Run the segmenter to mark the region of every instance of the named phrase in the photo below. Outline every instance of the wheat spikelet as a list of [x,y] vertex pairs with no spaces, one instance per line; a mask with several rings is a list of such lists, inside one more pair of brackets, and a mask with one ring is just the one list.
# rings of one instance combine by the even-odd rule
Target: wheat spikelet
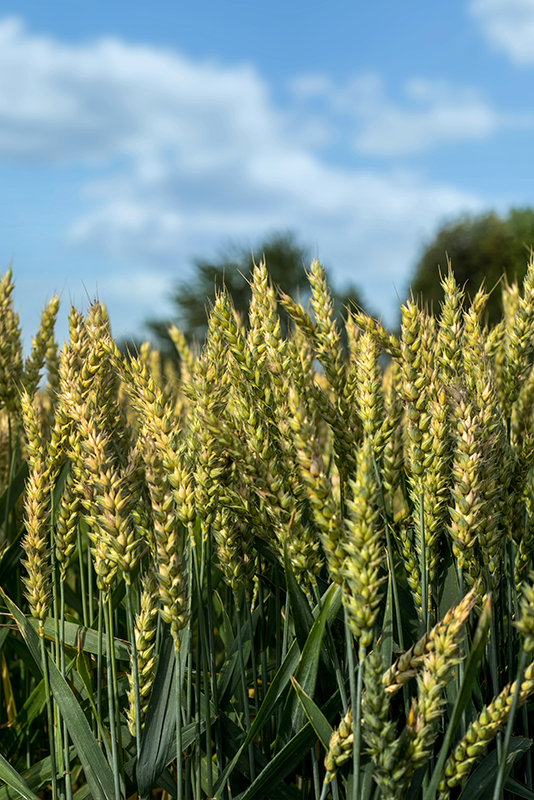
[[[290,297],[280,291],[280,302],[313,348],[323,368],[330,386],[324,392],[318,384],[312,381],[309,385],[316,406],[334,433],[334,444],[337,466],[342,482],[354,471],[355,463],[352,450],[354,443],[351,433],[352,427],[347,416],[340,412],[351,398],[344,398],[345,367],[340,346],[340,335],[332,315],[333,307],[322,268],[318,262],[313,262],[309,277],[314,295],[314,307],[317,322],[313,322],[303,308]],[[310,393],[300,384],[299,391],[303,398]],[[294,358],[290,356],[290,363],[294,363]],[[336,385],[338,390],[331,390]]]
[[515,554],[515,568],[514,572],[516,587],[519,596],[521,596],[522,583],[525,575],[528,569],[532,564],[532,555],[534,544],[534,517],[527,511],[525,515],[524,529]]
[[397,362],[393,362],[384,372],[382,390],[384,397],[386,416],[386,424],[391,429],[391,433],[386,442],[383,450],[381,462],[382,472],[382,485],[384,490],[386,503],[390,516],[393,516],[395,494],[400,484],[400,477],[404,461],[402,425],[403,406],[399,392],[400,369]]
[[406,572],[408,581],[416,607],[419,614],[422,607],[422,589],[420,557],[414,540],[413,529],[408,527],[405,520],[401,519],[395,527],[399,544],[399,548]]
[[480,317],[487,299],[487,294],[480,290],[474,298],[470,310],[464,314],[465,325],[464,374],[466,384],[478,421],[477,440],[481,463],[477,476],[478,490],[482,505],[478,515],[480,523],[477,528],[477,537],[485,564],[489,567],[492,586],[496,587],[499,579],[502,532],[500,528],[503,506],[503,473],[508,471],[508,467],[504,468],[508,448],[502,412],[495,384],[495,374],[484,350],[484,338],[480,323]]
[[518,399],[512,410],[512,428],[511,432],[512,436],[512,441],[517,450],[522,448],[524,439],[534,433],[533,419],[534,403],[534,367],[532,367],[529,372],[521,388]]
[[26,595],[32,616],[39,620],[41,634],[48,614],[51,598],[51,569],[49,557],[49,545],[47,525],[49,516],[49,500],[50,488],[46,466],[45,447],[43,440],[41,422],[27,390],[23,390],[21,396],[21,405],[27,440],[28,461],[30,466],[25,501],[26,534],[23,543],[26,558],[23,562],[28,575],[23,581],[26,588]]
[[[402,313],[401,366],[401,392],[406,404],[406,442],[405,457],[408,470],[409,487],[414,509],[413,519],[414,533],[413,544],[420,564],[422,547],[419,507],[421,494],[424,499],[424,480],[425,470],[431,462],[432,437],[429,433],[430,416],[427,410],[430,378],[429,353],[430,346],[429,339],[432,333],[428,316],[412,300],[400,308]],[[419,612],[422,613],[422,599],[420,587],[415,585],[415,575],[411,576],[410,583]],[[425,544],[427,552],[427,558],[431,558],[431,547],[434,543],[429,540],[425,530]]]
[[337,469],[341,480],[344,484],[349,476],[354,473],[356,466],[354,447],[362,438],[358,427],[352,430],[347,426],[340,411],[320,383],[319,379],[311,386],[311,398],[314,405],[330,428],[333,434],[333,444]]
[[[438,796],[439,800],[448,800],[451,789],[459,784],[470,772],[474,763],[478,757],[495,737],[500,729],[507,722],[515,689],[515,682],[506,686],[496,698],[482,710],[478,717],[469,727],[465,735],[456,746],[444,765],[443,775],[438,788],[439,792]],[[519,705],[523,705],[534,692],[534,661],[526,669],[522,679],[519,698]]]
[[345,546],[345,535],[336,501],[334,497],[331,483],[325,474],[323,459],[315,444],[314,427],[295,389],[290,392],[291,424],[293,430],[297,459],[301,474],[313,512],[315,523],[319,532],[330,576],[338,585],[343,582],[343,570],[346,553]]
[[521,633],[523,637],[523,649],[530,654],[534,649],[534,571],[531,571],[529,575],[530,583],[524,585],[522,591],[520,611],[519,619],[514,623],[516,627]]
[[348,615],[348,623],[353,634],[359,641],[361,651],[372,643],[373,637],[372,630],[376,617],[380,600],[379,588],[383,580],[379,575],[380,567],[385,556],[385,551],[378,525],[378,491],[373,463],[372,442],[366,437],[358,452],[357,460],[358,468],[355,481],[349,481],[353,498],[347,500],[349,515],[345,522],[346,536],[344,545],[347,555],[342,571],[345,589],[343,596],[343,602]]
[[21,334],[19,324],[19,315],[13,311],[13,299],[12,295],[14,288],[11,267],[0,278],[0,401],[11,416],[18,417],[20,410],[19,392],[23,373]]
[[[211,489],[215,468],[221,489],[220,499],[243,515],[242,495],[252,489],[258,500],[256,507],[248,506],[260,534],[282,553],[287,530],[294,508],[294,453],[287,422],[287,400],[278,409],[274,398],[281,396],[284,384],[285,344],[280,340],[279,323],[274,308],[274,297],[265,282],[268,275],[261,264],[253,273],[253,294],[250,309],[250,329],[247,337],[243,338],[234,320],[228,298],[223,295],[218,296],[210,318],[214,323],[213,333],[222,331],[228,344],[228,365],[229,393],[224,386],[221,375],[219,379],[221,409],[216,413],[213,404],[213,388],[209,393],[203,388],[198,394],[197,415],[193,420],[199,429],[199,438],[203,445],[203,457],[197,466],[196,483],[203,496],[197,496],[197,505],[208,523],[218,494]],[[241,463],[243,486],[237,492],[228,486],[231,474],[230,460]],[[235,435],[232,441],[231,427],[225,429],[221,420],[226,404],[233,414]],[[216,351],[208,348],[208,367],[213,372],[213,362],[221,363]],[[301,554],[308,548],[300,536],[302,546],[297,548]],[[296,524],[295,535],[303,530]],[[297,543],[292,536],[291,544]]]
[[474,595],[471,591],[461,603],[447,612],[444,618],[435,625],[429,633],[425,633],[413,646],[400,656],[394,664],[383,674],[382,679],[386,692],[394,694],[400,690],[404,684],[419,673],[424,663],[425,656],[435,648],[435,643],[439,642],[444,630],[453,625],[453,632],[465,621],[472,607]]
[[189,345],[183,332],[174,325],[168,329],[169,335],[176,349],[181,361],[181,377],[184,382],[188,382],[194,374],[195,370],[196,357]]
[[281,290],[279,292],[280,303],[310,344],[316,349],[319,346],[316,337],[316,326],[302,306]]
[[513,290],[517,297],[516,302],[512,302],[512,307],[505,317],[506,321],[505,348],[507,357],[503,380],[503,387],[505,399],[503,406],[506,408],[517,400],[521,386],[528,368],[529,356],[532,350],[532,338],[534,331],[534,256],[530,257],[523,283],[522,293],[518,294],[515,285]]
[[254,265],[251,284],[252,292],[249,315],[250,323],[250,336],[254,330],[258,343],[257,348],[265,353],[265,363],[267,368],[265,377],[272,394],[272,401],[270,405],[273,417],[279,424],[287,413],[287,392],[291,376],[289,370],[291,359],[288,352],[288,340],[282,336],[280,317],[278,313],[275,293],[269,279],[265,261],[261,261],[259,265]]
[[463,332],[462,305],[464,294],[463,290],[458,287],[449,260],[447,275],[441,278],[441,283],[444,293],[444,300],[441,306],[441,312],[439,322],[438,345],[437,358],[443,369],[443,379],[455,382],[461,366],[462,356]]
[[[96,422],[95,398],[90,396],[90,403],[80,407],[79,430],[79,438],[71,454],[74,464],[74,473],[77,483],[75,490],[82,495],[88,524],[88,535],[91,541],[98,587],[106,601],[111,590],[118,568],[111,539],[114,532],[118,532],[123,546],[129,538],[125,532],[124,518],[121,512],[126,502],[121,490],[119,476],[110,464],[105,450],[109,439]],[[112,517],[117,510],[117,519]],[[105,527],[101,527],[105,520]]]
[[32,337],[32,344],[30,356],[26,359],[23,380],[23,384],[31,397],[35,394],[40,379],[41,371],[44,365],[48,350],[50,344],[54,342],[53,337],[54,327],[59,307],[59,298],[54,295],[42,313],[40,325],[39,329],[35,337]]
[[326,275],[319,261],[315,259],[312,263],[308,277],[311,289],[311,303],[315,318],[315,340],[318,359],[324,368],[326,377],[337,398],[342,396],[345,377],[345,366],[341,346],[341,337],[335,321],[333,300],[327,284]]
[[308,397],[310,388],[315,379],[315,373],[313,368],[313,364],[315,359],[315,354],[312,346],[302,331],[298,326],[294,326],[289,337],[286,341],[286,345],[288,358],[287,367],[287,373],[290,377],[289,383],[295,386],[300,396],[304,399]]
[[412,678],[416,676],[423,663],[428,643],[428,634],[425,633],[422,638],[403,654],[397,660],[382,676],[382,681],[387,692],[393,694],[397,692]]
[[143,413],[143,426],[138,439],[138,445],[145,467],[145,477],[150,499],[153,534],[150,538],[156,562],[156,575],[161,604],[160,613],[163,620],[170,624],[173,637],[178,647],[178,633],[187,624],[185,591],[183,587],[181,563],[182,539],[179,523],[189,524],[195,517],[195,511],[189,471],[184,464],[180,454],[173,446],[172,408],[164,400],[145,364],[139,359],[132,359],[125,371],[130,395],[135,405]]
[[339,408],[346,431],[346,436],[354,443],[361,441],[362,437],[362,425],[358,401],[359,385],[359,357],[361,345],[359,340],[360,332],[350,313],[345,322],[345,326],[349,353],[349,357],[343,389],[343,393],[339,399]]
[[381,392],[381,377],[378,362],[378,349],[372,336],[368,333],[364,333],[359,337],[355,359],[356,364],[355,385],[355,399],[364,435],[369,438],[373,446],[373,450],[379,459],[383,445],[382,441],[378,441],[384,418],[383,398]]
[[60,387],[59,362],[60,364],[60,352],[53,331],[47,345],[45,356],[45,360],[47,372],[47,390],[53,403],[55,403]]
[[216,514],[213,529],[218,548],[218,559],[226,582],[235,593],[241,583],[247,588],[255,573],[253,550],[252,544],[253,540],[250,528],[245,522],[235,518],[227,508],[223,508]]
[[450,510],[451,522],[449,529],[453,550],[459,569],[476,568],[472,551],[476,538],[479,521],[479,513],[483,505],[480,478],[483,467],[483,457],[479,446],[480,432],[479,420],[472,403],[461,397],[455,409],[457,424],[455,443],[455,451],[453,461],[453,485],[451,490],[454,507]]
[[402,795],[398,793],[402,788],[402,765],[400,771],[395,768],[399,760],[400,740],[396,738],[396,724],[389,719],[389,696],[382,681],[382,662],[379,653],[376,648],[366,657],[364,678],[365,684],[365,694],[363,706],[363,736],[368,746],[367,752],[371,755],[374,766],[373,776],[381,791],[382,797],[386,800],[395,800]]
[[329,748],[326,754],[324,761],[326,772],[324,782],[329,783],[333,780],[337,773],[338,769],[352,757],[353,745],[353,739],[352,716],[350,709],[340,723],[337,729],[334,729],[329,744]]
[[139,479],[137,474],[136,457],[135,452],[125,470],[109,469],[101,471],[99,480],[94,482],[98,489],[97,501],[100,513],[97,518],[101,528],[108,535],[110,544],[109,557],[116,564],[123,574],[126,583],[131,583],[133,571],[139,558],[141,542],[137,535],[137,530],[132,523],[130,511]]
[[[267,294],[269,287],[269,283],[267,271],[262,261],[259,266],[254,263],[251,283],[252,295],[249,307],[249,328],[247,334],[247,341],[250,348],[255,355],[255,362],[261,370],[267,361],[267,349],[271,334],[277,345],[280,338],[280,323],[277,324],[271,303]],[[277,335],[273,335],[276,329]]]
[[383,327],[379,321],[374,320],[366,314],[359,311],[352,310],[351,314],[354,321],[359,328],[372,334],[375,338],[381,348],[391,356],[396,359],[400,359],[402,354],[400,342],[396,336],[387,332]]
[[503,319],[492,328],[485,332],[484,347],[486,355],[489,359],[493,359],[501,347],[502,347],[505,334],[505,321]]
[[[141,701],[140,714],[141,731],[144,727],[145,717],[149,702],[154,679],[155,650],[158,608],[158,594],[156,578],[153,572],[149,571],[143,578],[140,599],[140,613],[136,615],[134,632],[136,647],[139,682],[139,691]],[[128,675],[129,682],[127,715],[129,729],[132,736],[136,736],[136,717],[135,694],[132,670]]]
[[[72,306],[69,315],[70,341],[69,345],[65,344],[59,354],[58,375],[58,392],[56,401],[54,405],[54,420],[51,426],[50,439],[48,445],[47,462],[51,483],[55,483],[61,467],[67,457],[69,451],[74,446],[73,427],[78,418],[80,405],[83,405],[83,398],[78,381],[83,362],[83,357],[88,349],[82,315]],[[79,466],[82,466],[83,459],[79,450]]]
[[76,547],[76,541],[78,521],[78,516],[81,509],[81,499],[77,491],[77,485],[73,476],[70,472],[66,477],[57,516],[55,532],[55,547],[56,559],[60,568],[60,577],[62,581],[66,580],[69,561]]
[[[243,419],[248,418],[249,410],[254,413],[254,403],[248,394],[244,373],[250,376],[254,357],[236,322],[226,295],[221,293],[216,298],[208,323],[208,334],[204,351],[197,361],[193,383],[194,399],[191,436],[195,440],[196,462],[194,470],[195,496],[196,507],[208,534],[208,529],[214,520],[219,493],[227,481],[230,465],[227,446],[229,442],[225,435],[229,433],[223,421],[228,397],[228,388],[225,384],[225,366],[230,366],[231,373],[230,380],[235,388],[238,405],[236,409]],[[262,401],[262,388],[257,375],[255,395]],[[230,433],[231,449],[238,446]],[[220,318],[228,322],[226,330],[219,323]],[[227,359],[229,346],[235,359]],[[229,337],[235,343],[228,345],[225,339]],[[258,433],[259,439],[264,437]]]
[[[460,660],[459,652],[463,637],[462,627],[474,605],[476,598],[475,590],[472,590],[457,606],[449,610],[441,622],[430,631],[421,670],[417,677],[418,693],[412,704],[408,717],[406,729],[408,742],[404,756],[396,762],[393,768],[398,778],[400,792],[398,796],[402,797],[413,772],[422,766],[430,756],[430,748],[437,736],[437,724],[442,717],[444,701],[443,692],[450,678],[453,666]],[[403,765],[404,773],[400,778]]]
[[146,470],[146,479],[150,495],[154,530],[158,586],[161,604],[160,611],[163,620],[171,625],[171,630],[176,643],[178,632],[187,624],[186,607],[186,596],[182,581],[181,557],[182,545],[182,538],[178,523],[179,519],[178,512],[168,478],[163,469],[160,457],[153,440],[147,439],[141,444]]
[[450,485],[451,439],[449,416],[449,406],[446,392],[432,384],[432,392],[428,406],[430,421],[428,434],[431,442],[429,454],[430,458],[425,461],[425,470],[421,480],[424,494],[424,523],[427,560],[430,584],[434,582],[437,572],[439,552],[439,539],[444,529],[448,515],[448,507]]

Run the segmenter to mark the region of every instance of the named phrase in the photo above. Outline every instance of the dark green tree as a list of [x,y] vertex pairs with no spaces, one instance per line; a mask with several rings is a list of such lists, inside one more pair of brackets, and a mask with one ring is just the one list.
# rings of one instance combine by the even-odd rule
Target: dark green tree
[[[492,212],[476,216],[466,215],[446,223],[438,231],[433,240],[424,245],[410,282],[411,289],[416,296],[421,295],[432,305],[434,312],[438,312],[443,295],[440,284],[439,271],[447,273],[447,255],[450,260],[457,282],[464,287],[470,296],[474,295],[483,281],[487,291],[492,290],[505,274],[510,282],[523,279],[531,249],[534,245],[534,211],[529,208],[511,210],[507,216],[503,218]],[[495,324],[500,318],[502,308],[500,287],[498,285],[489,298],[487,309],[489,325]]]
[[[225,286],[232,297],[236,309],[246,321],[251,292],[249,284],[254,262],[258,263],[264,257],[274,287],[279,288],[305,304],[309,295],[309,287],[305,266],[310,264],[311,251],[298,243],[292,232],[275,232],[263,241],[252,251],[241,245],[231,244],[221,249],[218,258],[210,260],[201,258],[194,259],[195,273],[190,280],[179,281],[171,297],[177,314],[174,320],[151,320],[147,326],[157,337],[164,351],[168,348],[169,339],[167,331],[171,321],[178,325],[190,341],[202,342],[207,329],[207,313],[217,290]],[[345,307],[350,302],[361,306],[361,298],[354,285],[348,285],[343,292],[333,291],[336,313],[341,317]],[[285,314],[280,307],[282,325],[287,325]]]

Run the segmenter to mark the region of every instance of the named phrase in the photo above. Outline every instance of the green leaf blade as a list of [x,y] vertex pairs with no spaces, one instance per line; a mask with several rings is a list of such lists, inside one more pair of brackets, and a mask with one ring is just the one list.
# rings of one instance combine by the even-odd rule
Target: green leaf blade
[[[70,687],[60,673],[52,659],[47,655],[51,691],[65,721],[70,735],[79,757],[94,800],[115,800],[114,784],[112,772],[99,747],[90,728],[87,720]],[[28,622],[18,607],[2,592],[4,599],[18,626],[37,664],[41,664],[39,636]]]
[[0,753],[0,778],[5,781],[7,785],[19,793],[19,795],[27,800],[39,800],[36,794],[33,793],[24,780],[14,768],[9,763]]
[[333,731],[332,727],[320,709],[308,694],[306,694],[296,679],[292,676],[291,681],[308,719],[315,731],[324,748],[328,750],[329,744]]

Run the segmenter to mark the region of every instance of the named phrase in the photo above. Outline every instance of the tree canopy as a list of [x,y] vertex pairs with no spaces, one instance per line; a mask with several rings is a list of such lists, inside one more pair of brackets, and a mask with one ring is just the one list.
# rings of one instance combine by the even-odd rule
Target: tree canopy
[[[172,296],[172,300],[177,316],[171,320],[152,320],[147,325],[158,338],[163,346],[169,341],[167,330],[172,321],[184,332],[188,340],[202,342],[207,329],[207,313],[218,289],[225,287],[232,297],[236,309],[246,319],[251,293],[249,283],[254,263],[264,258],[274,287],[278,287],[289,295],[305,300],[310,292],[305,266],[310,260],[310,250],[298,242],[293,232],[275,232],[261,242],[253,251],[236,243],[221,248],[218,258],[212,259],[198,258],[194,260],[195,273],[190,280],[182,280],[177,284]],[[349,284],[342,293],[332,290],[336,313],[340,316],[349,301],[361,307],[361,298],[355,286]],[[287,322],[284,312],[280,309],[283,326]]]
[[[531,249],[534,245],[534,212],[531,208],[513,209],[503,218],[492,212],[475,216],[466,215],[446,223],[439,229],[433,240],[424,245],[410,282],[411,289],[414,295],[423,295],[426,301],[432,304],[435,312],[439,310],[439,304],[443,298],[439,273],[447,274],[447,257],[449,257],[458,285],[465,285],[466,292],[473,297],[483,281],[487,291],[491,291],[504,275],[510,282],[523,280]],[[500,287],[490,295],[487,307],[489,325],[496,323],[500,317],[502,308]]]

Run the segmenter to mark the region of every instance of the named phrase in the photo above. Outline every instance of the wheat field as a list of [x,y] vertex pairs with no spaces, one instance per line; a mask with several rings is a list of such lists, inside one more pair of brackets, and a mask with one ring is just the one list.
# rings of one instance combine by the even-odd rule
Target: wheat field
[[[209,309],[209,330],[202,347],[191,347],[177,327],[170,330],[180,367],[147,344],[123,354],[113,339],[106,308],[97,300],[84,310],[69,309],[69,341],[59,348],[53,333],[60,300],[54,296],[46,307],[29,356],[24,359],[11,269],[0,280],[0,798],[86,799],[159,798],[241,800],[420,800],[534,798],[530,733],[534,728],[534,484],[534,260],[529,264],[523,286],[503,284],[503,320],[490,330],[485,323],[486,290],[468,298],[450,270],[442,279],[445,300],[436,314],[412,298],[401,307],[402,327],[398,337],[355,308],[347,309],[344,331],[337,325],[323,267],[314,260],[308,272],[311,296],[307,309],[271,285],[266,263],[254,267],[248,320],[240,318],[224,288]],[[287,338],[281,334],[281,316],[292,320]]]

